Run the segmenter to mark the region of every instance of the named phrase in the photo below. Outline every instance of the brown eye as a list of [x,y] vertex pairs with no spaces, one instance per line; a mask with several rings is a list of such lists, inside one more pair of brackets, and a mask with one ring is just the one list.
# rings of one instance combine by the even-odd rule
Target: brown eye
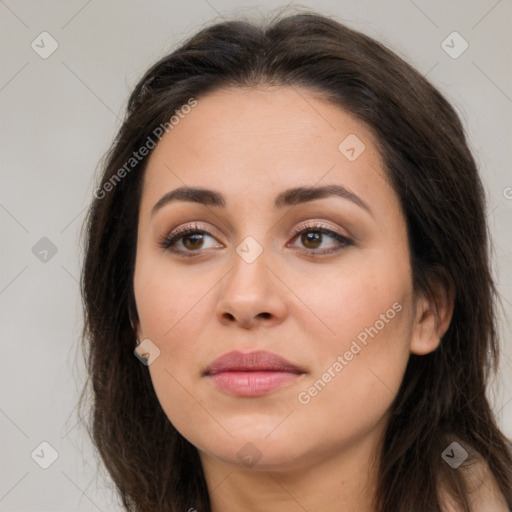
[[186,256],[193,256],[197,253],[202,252],[201,249],[206,249],[214,247],[214,244],[204,247],[205,241],[209,238],[215,240],[208,232],[194,227],[190,227],[176,231],[164,237],[158,244],[164,249],[174,253]]
[[201,233],[194,233],[192,234],[187,235],[181,237],[182,239],[183,246],[190,250],[195,250],[201,248],[202,245],[204,240],[203,239],[203,234]]
[[317,231],[310,231],[308,232],[306,231],[301,234],[301,240],[305,247],[309,249],[317,249],[320,244],[321,244],[322,240],[322,234]]
[[[320,224],[307,225],[303,224],[296,229],[294,234],[297,235],[294,239],[299,240],[304,249],[305,252],[320,256],[326,254],[337,252],[353,244],[351,240],[332,230],[327,228]],[[333,240],[337,243],[331,243],[331,246],[322,249],[321,247],[324,242],[329,239]]]

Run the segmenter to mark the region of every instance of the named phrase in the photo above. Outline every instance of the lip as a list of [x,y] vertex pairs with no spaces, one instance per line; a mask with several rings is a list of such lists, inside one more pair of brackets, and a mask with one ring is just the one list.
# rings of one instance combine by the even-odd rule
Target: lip
[[306,372],[301,368],[278,355],[265,351],[259,351],[244,353],[233,351],[221,356],[208,366],[203,375],[223,391],[229,394],[237,396],[253,397],[270,393],[276,389],[293,382]]

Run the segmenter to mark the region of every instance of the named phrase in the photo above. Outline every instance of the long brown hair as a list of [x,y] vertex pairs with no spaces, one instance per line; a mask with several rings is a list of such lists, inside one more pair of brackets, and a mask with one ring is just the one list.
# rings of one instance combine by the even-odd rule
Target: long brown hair
[[[455,299],[454,314],[449,328],[436,351],[424,356],[411,355],[396,398],[381,453],[376,509],[382,512],[441,511],[440,481],[463,511],[470,512],[465,469],[477,453],[487,464],[508,504],[512,509],[512,458],[509,440],[500,432],[485,394],[490,372],[497,369],[498,350],[495,285],[490,270],[488,229],[486,223],[484,190],[461,123],[452,106],[419,72],[378,42],[335,21],[308,11],[276,19],[260,25],[243,20],[221,22],[203,29],[149,69],[131,93],[125,120],[106,158],[101,178],[85,222],[85,255],[81,284],[85,321],[83,341],[93,398],[89,432],[127,510],[140,512],[196,510],[210,511],[209,497],[197,449],[182,437],[165,416],[153,388],[148,369],[133,356],[136,340],[130,320],[138,318],[132,289],[142,180],[148,156],[134,162],[133,155],[184,103],[222,86],[249,87],[260,84],[308,87],[362,120],[374,132],[390,180],[400,200],[407,222],[415,294],[432,294],[434,283],[452,283]],[[453,440],[459,442],[471,455],[458,470],[452,469],[440,455]]]

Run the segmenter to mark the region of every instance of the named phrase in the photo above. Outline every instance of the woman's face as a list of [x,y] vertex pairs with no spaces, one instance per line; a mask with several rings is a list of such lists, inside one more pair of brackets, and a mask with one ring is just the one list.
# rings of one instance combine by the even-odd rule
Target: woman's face
[[[365,440],[372,443],[383,430],[389,408],[399,388],[410,353],[434,350],[421,342],[414,307],[406,226],[397,196],[385,178],[383,165],[370,130],[355,118],[304,88],[224,89],[198,98],[198,104],[158,143],[147,165],[140,208],[134,288],[139,320],[136,334],[158,355],[148,367],[160,404],[174,427],[198,449],[203,461],[215,460],[258,469],[302,468],[350,449]],[[247,359],[248,367],[230,358],[224,367],[212,364],[218,357],[234,351],[243,354],[266,351],[286,359],[295,369],[278,365],[269,357]],[[196,194],[158,203],[166,194],[183,187],[213,191],[203,196]],[[165,240],[188,227],[196,234],[179,235],[165,247]],[[301,190],[339,187],[331,194]]]

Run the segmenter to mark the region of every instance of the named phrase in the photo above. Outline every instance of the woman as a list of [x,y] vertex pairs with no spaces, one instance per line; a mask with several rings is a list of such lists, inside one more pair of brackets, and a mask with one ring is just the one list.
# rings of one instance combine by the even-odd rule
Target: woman
[[215,24],[198,33],[147,71],[130,96],[127,116],[110,151],[88,215],[82,285],[86,323],[83,334],[94,395],[92,437],[128,511],[343,510],[395,512],[426,511],[505,511],[512,507],[512,458],[509,442],[499,430],[485,395],[488,375],[497,363],[496,290],[490,273],[484,191],[459,118],[444,97],[414,69],[376,41],[327,18],[309,12],[278,19],[263,28],[241,20]]

